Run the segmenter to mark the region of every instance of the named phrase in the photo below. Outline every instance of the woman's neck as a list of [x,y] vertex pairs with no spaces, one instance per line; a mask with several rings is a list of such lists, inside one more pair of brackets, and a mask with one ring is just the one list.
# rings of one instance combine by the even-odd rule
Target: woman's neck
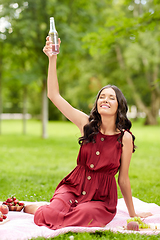
[[118,131],[116,127],[115,120],[114,120],[110,118],[106,118],[104,119],[103,117],[102,122],[100,126],[100,131],[102,134],[109,135],[116,134]]

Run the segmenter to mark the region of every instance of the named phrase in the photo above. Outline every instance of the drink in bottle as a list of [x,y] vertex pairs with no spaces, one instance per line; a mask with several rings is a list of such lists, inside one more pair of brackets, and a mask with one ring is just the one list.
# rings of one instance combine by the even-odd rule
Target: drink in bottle
[[59,53],[58,37],[58,34],[56,30],[55,25],[54,19],[52,16],[50,19],[50,29],[49,33],[50,39],[52,42],[52,53],[55,55]]

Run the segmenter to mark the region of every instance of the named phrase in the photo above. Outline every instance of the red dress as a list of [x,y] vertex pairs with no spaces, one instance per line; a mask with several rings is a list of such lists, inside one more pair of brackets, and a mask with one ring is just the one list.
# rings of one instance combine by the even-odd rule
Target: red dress
[[122,145],[118,139],[121,133],[114,135],[104,135],[99,132],[95,137],[96,143],[88,143],[81,146],[77,160],[77,165],[72,172],[65,177],[58,185],[52,198],[49,205],[39,207],[36,212],[34,218],[35,223],[40,226],[46,226],[51,229],[58,229],[63,227],[72,226],[95,227],[103,227],[113,219],[116,213],[117,199],[117,187],[115,179],[115,175],[118,171],[120,165],[120,161],[122,150]]

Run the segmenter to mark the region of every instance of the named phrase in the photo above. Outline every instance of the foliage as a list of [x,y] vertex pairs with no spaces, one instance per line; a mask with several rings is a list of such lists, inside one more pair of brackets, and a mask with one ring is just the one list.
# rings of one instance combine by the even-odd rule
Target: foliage
[[[147,123],[156,124],[157,122],[158,111],[160,106],[160,86],[159,81],[160,77],[159,68],[160,61],[159,60],[159,41],[159,30],[158,19],[159,21],[158,10],[160,5],[157,2],[156,6],[147,0],[143,7],[141,1],[133,3],[128,3],[131,1],[123,1],[118,3],[112,2],[111,8],[104,8],[102,14],[104,17],[104,26],[98,28],[96,32],[92,32],[86,35],[83,40],[86,46],[89,50],[92,56],[105,55],[107,59],[107,62],[110,68],[109,74],[112,83],[115,83],[123,89],[124,85],[128,84],[129,95],[133,91],[132,99],[139,109],[147,114]],[[113,62],[110,64],[111,57]]]
[[[41,98],[40,93],[47,76],[47,58],[43,55],[42,51],[49,28],[49,16],[55,16],[56,27],[62,42],[57,64],[58,70],[58,75],[61,93],[73,106],[83,110],[88,114],[92,106],[96,95],[101,87],[109,83],[114,84],[121,88],[125,95],[129,104],[136,104],[140,110],[146,112],[147,116],[153,116],[147,121],[156,124],[159,106],[159,95],[160,90],[159,83],[159,52],[156,50],[159,49],[159,13],[160,5],[158,0],[150,1],[133,1],[127,0],[115,1],[103,0],[99,1],[93,0],[86,1],[84,0],[78,1],[66,0],[62,1],[54,0],[39,0],[31,1],[17,0],[16,3],[11,0],[1,0],[0,17],[5,19],[10,23],[2,33],[1,29],[0,43],[3,50],[1,53],[2,60],[0,63],[0,80],[3,81],[3,100],[4,111],[9,111],[8,105],[12,111],[21,111],[24,91],[27,87],[28,97],[28,111],[35,115],[41,108]],[[59,112],[49,103],[49,119],[61,119]],[[33,99],[36,99],[33,106]]]

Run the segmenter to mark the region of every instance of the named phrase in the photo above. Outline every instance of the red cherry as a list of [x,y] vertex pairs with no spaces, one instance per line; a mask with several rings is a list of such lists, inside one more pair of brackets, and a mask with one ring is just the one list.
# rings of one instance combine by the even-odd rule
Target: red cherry
[[3,215],[3,219],[6,219],[7,217],[7,215]]
[[11,203],[13,201],[12,198],[8,198],[7,201],[9,203]]
[[19,203],[19,200],[15,200],[14,203],[15,205]]
[[23,202],[19,202],[19,206],[23,206],[25,204]]
[[4,221],[3,220],[3,215],[1,211],[0,212],[0,222]]

